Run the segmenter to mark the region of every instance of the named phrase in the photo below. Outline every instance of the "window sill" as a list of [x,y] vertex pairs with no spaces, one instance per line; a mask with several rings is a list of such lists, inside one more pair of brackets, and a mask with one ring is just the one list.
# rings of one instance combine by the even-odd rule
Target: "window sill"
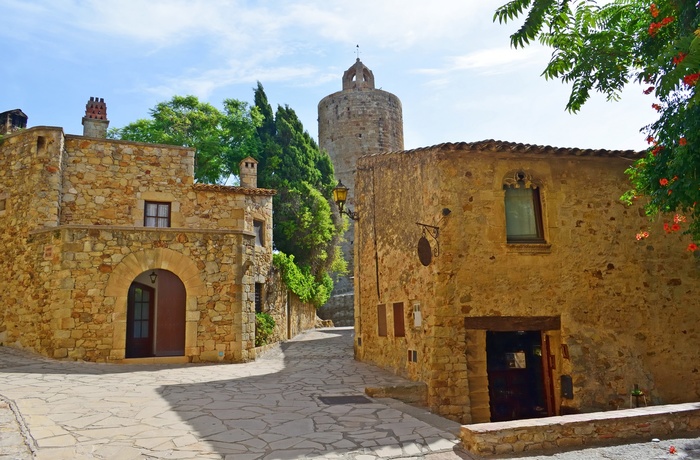
[[506,248],[508,253],[529,254],[551,254],[551,244],[547,243],[507,243]]

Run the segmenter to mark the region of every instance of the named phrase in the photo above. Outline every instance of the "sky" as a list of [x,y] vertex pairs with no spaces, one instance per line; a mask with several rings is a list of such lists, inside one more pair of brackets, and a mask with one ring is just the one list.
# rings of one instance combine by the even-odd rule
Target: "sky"
[[642,127],[654,121],[653,101],[636,85],[629,86],[619,102],[608,102],[603,95],[596,95],[575,115],[564,110],[571,88],[557,80],[546,80],[541,75],[552,51],[538,45],[516,50],[510,47],[509,37],[520,25],[521,21],[505,24],[493,23],[494,10],[507,0],[113,0],[0,0],[0,112],[20,108],[29,118],[28,126],[61,126],[67,134],[82,134],[81,120],[89,97],[105,98],[110,127],[120,127],[149,115],[150,108],[177,95],[193,95],[221,109],[223,99],[231,98],[253,103],[253,89],[260,80],[272,106],[289,105],[298,115],[306,130],[317,140],[318,101],[342,89],[341,76],[358,58],[373,71],[376,86],[401,98],[406,150],[449,142],[475,142],[488,139],[531,144],[600,149],[645,149]]

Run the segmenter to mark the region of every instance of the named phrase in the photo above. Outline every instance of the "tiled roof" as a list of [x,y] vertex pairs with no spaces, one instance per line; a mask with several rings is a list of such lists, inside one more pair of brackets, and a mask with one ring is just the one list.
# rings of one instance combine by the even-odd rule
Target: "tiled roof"
[[250,188],[235,186],[229,186],[210,184],[197,183],[193,184],[193,188],[198,191],[224,192],[225,193],[238,193],[247,195],[251,195],[272,196],[277,194],[276,190],[259,188]]
[[645,152],[630,150],[583,149],[579,148],[565,148],[528,144],[509,142],[490,139],[476,142],[441,143],[437,145],[401,151],[388,152],[370,155],[366,155],[366,157],[378,156],[390,154],[413,154],[428,151],[446,151],[444,152],[463,150],[471,151],[500,152],[530,154],[546,154],[566,156],[619,157],[634,159],[640,158]]

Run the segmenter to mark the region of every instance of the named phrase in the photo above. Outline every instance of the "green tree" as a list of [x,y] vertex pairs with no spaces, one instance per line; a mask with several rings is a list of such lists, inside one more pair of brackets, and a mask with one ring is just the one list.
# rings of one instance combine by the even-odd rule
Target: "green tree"
[[223,100],[223,112],[207,103],[200,102],[195,96],[174,96],[170,101],[157,104],[150,112],[151,118],[138,120],[122,128],[110,130],[109,137],[134,141],[184,146],[195,148],[195,179],[200,182],[215,183],[234,174],[238,174],[238,165],[243,158],[254,155],[257,149],[256,128],[260,125],[262,118],[255,108],[248,109],[247,103],[232,99]]
[[[700,207],[695,205],[700,201],[700,25],[700,8],[695,0],[660,0],[655,3],[639,0],[616,0],[601,6],[592,0],[512,0],[496,10],[494,20],[505,22],[524,16],[524,23],[511,37],[512,47],[523,47],[536,39],[553,49],[551,58],[543,73],[546,79],[559,79],[573,86],[566,108],[572,112],[578,111],[594,91],[604,93],[609,100],[618,100],[623,88],[632,83],[644,84],[644,93],[650,95],[650,107],[658,112],[658,120],[642,129],[650,145],[646,154],[626,171],[633,187],[622,199],[629,202],[640,196],[647,196],[646,211],[650,217],[675,213],[675,225],[666,225],[667,231],[676,231],[688,217],[687,231],[695,241],[700,241]],[[698,245],[690,244],[688,250],[696,250]]]
[[330,289],[321,289],[329,282],[328,273],[332,271],[345,271],[345,265],[338,245],[346,224],[340,215],[331,211],[332,190],[336,183],[330,158],[327,153],[320,150],[317,144],[304,129],[294,110],[287,106],[278,106],[274,115],[262,85],[258,82],[255,92],[255,106],[263,119],[257,130],[260,149],[257,158],[259,162],[259,186],[276,189],[278,193],[273,199],[275,214],[273,225],[273,238],[276,249],[292,257],[291,262],[312,276],[317,284],[313,289],[324,295],[313,295],[314,301],[317,305],[323,304],[330,294]]

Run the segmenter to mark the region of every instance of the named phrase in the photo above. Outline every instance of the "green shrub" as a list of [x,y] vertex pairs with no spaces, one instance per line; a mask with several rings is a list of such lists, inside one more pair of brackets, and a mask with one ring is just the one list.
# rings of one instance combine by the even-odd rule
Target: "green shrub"
[[268,313],[261,312],[256,314],[255,344],[256,348],[257,347],[267,344],[270,337],[273,333],[275,325],[276,324],[274,318]]
[[330,297],[333,286],[333,282],[330,276],[325,273],[316,279],[307,265],[300,267],[295,263],[294,256],[278,252],[273,255],[273,265],[280,270],[284,282],[289,289],[298,296],[302,302],[312,303],[317,308],[325,304]]

